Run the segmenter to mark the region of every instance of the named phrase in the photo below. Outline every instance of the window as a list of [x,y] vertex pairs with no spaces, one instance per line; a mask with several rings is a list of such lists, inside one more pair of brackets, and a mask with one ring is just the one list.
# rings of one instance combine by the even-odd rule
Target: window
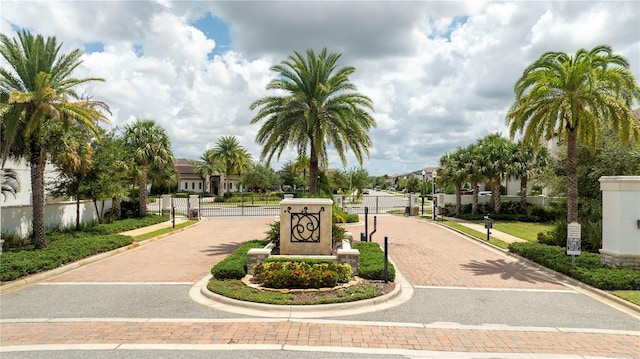
[[199,182],[199,188],[201,191],[202,187],[202,182]]
[[192,182],[192,190],[195,189],[195,182]]
[[187,190],[188,188],[188,184],[186,181],[185,184],[184,189]]

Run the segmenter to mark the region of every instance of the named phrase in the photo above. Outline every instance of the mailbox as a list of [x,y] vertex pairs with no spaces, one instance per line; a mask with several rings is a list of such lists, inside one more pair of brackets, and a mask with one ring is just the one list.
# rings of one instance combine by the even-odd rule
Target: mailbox
[[491,229],[492,227],[493,219],[491,219],[488,215],[484,217],[484,225],[485,229]]

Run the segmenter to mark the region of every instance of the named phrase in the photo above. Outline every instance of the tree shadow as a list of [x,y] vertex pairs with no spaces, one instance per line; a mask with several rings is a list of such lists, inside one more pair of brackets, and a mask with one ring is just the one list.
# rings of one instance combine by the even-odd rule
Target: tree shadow
[[228,255],[234,252],[238,248],[240,247],[241,243],[235,243],[223,243],[212,245],[201,251],[202,253],[206,253],[209,256],[223,255],[227,254]]
[[462,264],[461,267],[477,276],[488,275],[500,275],[501,279],[506,280],[512,279],[524,282],[533,283],[558,283],[544,275],[524,266],[517,262],[507,262],[501,258],[497,260],[488,260],[485,262],[481,262],[473,260],[467,264]]

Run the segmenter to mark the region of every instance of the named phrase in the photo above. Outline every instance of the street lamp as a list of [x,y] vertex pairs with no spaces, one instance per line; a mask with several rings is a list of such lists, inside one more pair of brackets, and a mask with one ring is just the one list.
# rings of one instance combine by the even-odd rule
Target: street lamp
[[426,176],[426,172],[423,168],[422,173],[422,181],[421,188],[422,206],[422,216],[424,216],[424,208],[425,184]]
[[437,207],[436,188],[436,179],[437,173],[435,169],[432,172],[432,180],[433,186],[432,190],[433,216],[433,221],[437,220]]

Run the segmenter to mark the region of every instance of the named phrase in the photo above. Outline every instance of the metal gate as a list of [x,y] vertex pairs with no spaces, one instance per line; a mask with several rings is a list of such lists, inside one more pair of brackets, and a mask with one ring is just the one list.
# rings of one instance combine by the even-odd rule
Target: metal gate
[[[222,201],[213,197],[199,197],[198,202],[198,212],[200,217],[234,216],[275,216],[279,214],[279,204],[283,197],[282,195],[268,195],[244,193],[234,195]],[[367,206],[369,214],[382,214],[391,211],[404,211],[408,207],[420,205],[420,196],[395,196],[391,195],[381,196],[364,196],[359,198],[344,196],[342,201],[343,207],[348,213],[364,214]],[[187,217],[190,210],[188,198],[178,197],[171,197],[171,205],[175,211],[176,217]],[[150,213],[162,214],[161,202],[160,198],[149,199],[148,208]]]

